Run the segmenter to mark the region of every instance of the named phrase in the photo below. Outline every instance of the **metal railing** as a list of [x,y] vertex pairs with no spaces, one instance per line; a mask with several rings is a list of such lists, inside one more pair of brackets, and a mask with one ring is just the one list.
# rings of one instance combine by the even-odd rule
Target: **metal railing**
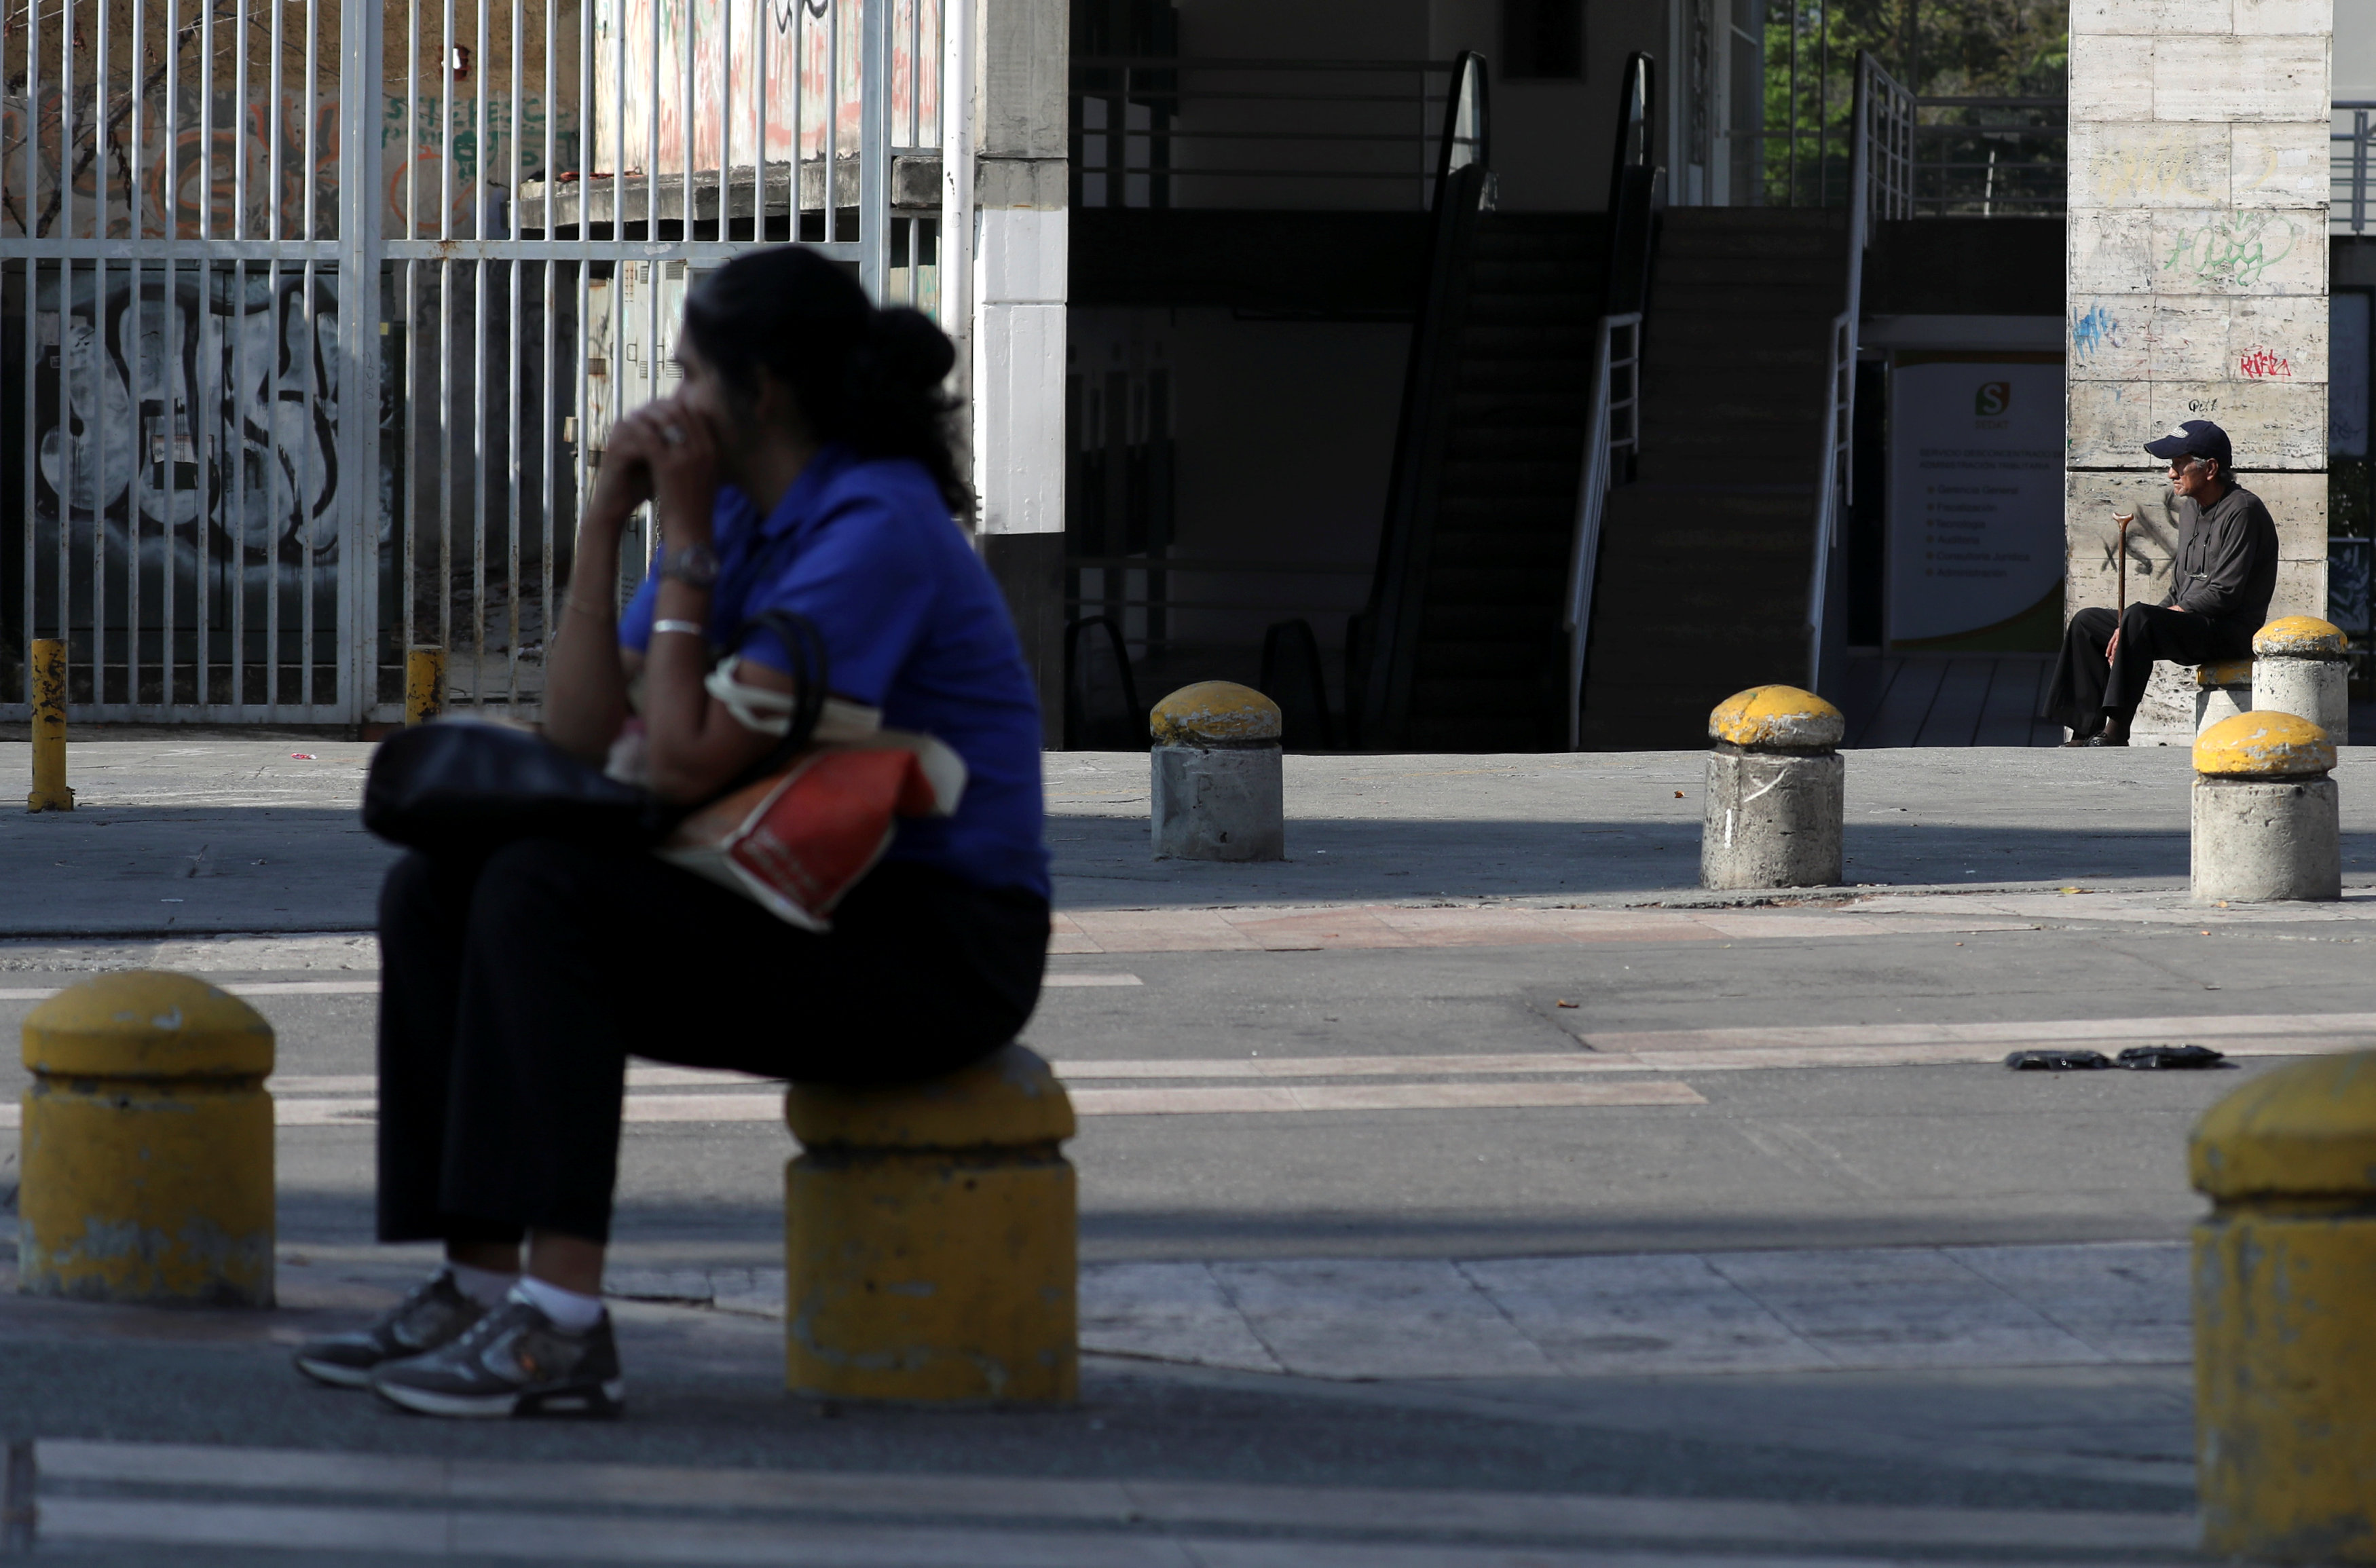
[[1913,96],[1869,53],[1859,53],[1856,92],[1852,112],[1846,292],[1843,310],[1831,323],[1828,338],[1825,408],[1808,615],[1808,689],[1820,692],[1831,560],[1838,544],[1843,509],[1852,502],[1854,388],[1864,253],[1873,222],[1912,216],[1913,200],[1910,126],[1913,121]]
[[1566,727],[1568,750],[1582,749],[1582,720],[1593,602],[1606,502],[1611,487],[1639,454],[1643,322],[1649,289],[1654,220],[1663,173],[1654,158],[1657,81],[1652,57],[1638,51],[1629,57],[1622,76],[1609,188],[1610,247],[1601,315],[1598,319],[1586,423],[1585,460],[1573,537],[1562,625],[1567,640]]
[[1602,519],[1619,454],[1638,453],[1642,315],[1637,311],[1600,317],[1587,416],[1586,457],[1570,563],[1563,625],[1567,639],[1567,750],[1581,750],[1586,664]]
[[1072,60],[1071,117],[1072,198],[1076,208],[1428,208],[1432,202],[1443,107],[1455,65],[1450,60],[1242,59],[1093,55]]
[[2367,232],[2371,216],[2370,192],[2371,142],[2376,142],[2376,101],[2337,101],[2332,105],[2334,120],[2348,120],[2348,128],[2330,131],[2331,231],[2358,235]]
[[[2061,122],[2068,102],[2060,97],[1909,96],[1890,160],[1902,165],[1909,216],[2053,216],[2066,209],[2068,129]],[[1846,200],[1855,134],[1853,124],[1841,126],[1799,127],[1732,133],[1731,140],[1754,144],[1755,202],[1776,207],[1830,207]]]

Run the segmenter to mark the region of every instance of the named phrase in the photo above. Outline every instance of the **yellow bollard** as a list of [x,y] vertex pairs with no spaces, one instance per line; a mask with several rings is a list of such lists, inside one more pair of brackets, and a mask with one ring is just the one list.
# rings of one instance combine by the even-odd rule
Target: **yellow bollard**
[[422,644],[408,649],[406,671],[405,706],[407,726],[418,725],[438,718],[445,705],[446,683],[446,650],[440,647]]
[[2196,1227],[2192,1247],[2199,1483],[2205,1552],[2263,1561],[2376,1564],[2376,1052],[2319,1058],[2266,1074],[2228,1096],[2200,1119],[2190,1147],[2192,1183],[2215,1201],[2212,1214]]
[[787,1096],[787,1120],[805,1150],[787,1165],[788,1387],[806,1397],[923,1402],[1070,1403],[1077,1392],[1075,1173],[1057,1147],[1076,1130],[1070,1100],[1044,1061],[1027,1048],[1012,1044],[974,1067],[921,1085],[865,1088],[794,1085]]
[[34,1008],[22,1026],[23,1059],[34,1077],[22,1100],[19,1288],[29,1294],[112,1302],[270,1306],[274,1300],[274,1158],[272,1102],[262,1085],[274,1064],[274,1033],[248,1004],[194,978],[160,971],[103,975],[68,988]]
[[31,741],[32,755],[32,786],[28,804],[31,812],[73,810],[73,791],[67,785],[66,755],[67,647],[63,639],[35,639],[32,643]]

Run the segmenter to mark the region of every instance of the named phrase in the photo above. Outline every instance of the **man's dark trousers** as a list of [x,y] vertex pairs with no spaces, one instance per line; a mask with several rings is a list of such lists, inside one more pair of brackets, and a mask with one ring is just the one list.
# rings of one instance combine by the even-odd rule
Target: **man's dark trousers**
[[[2106,709],[2112,711],[2124,732],[2144,697],[2155,660],[2165,659],[2188,665],[2250,655],[2250,635],[2245,633],[2240,648],[2234,629],[2227,624],[2172,608],[2132,603],[2118,618],[2110,609],[2092,608],[2077,612],[2070,622],[2049,690],[2045,714],[2085,739],[2104,730]],[[2121,635],[2117,656],[2108,668],[2105,653],[2116,627]]]

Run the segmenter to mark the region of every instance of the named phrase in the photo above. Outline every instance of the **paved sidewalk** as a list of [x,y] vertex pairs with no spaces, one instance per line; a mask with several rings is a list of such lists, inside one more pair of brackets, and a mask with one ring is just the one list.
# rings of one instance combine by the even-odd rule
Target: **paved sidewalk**
[[[1288,757],[1289,861],[1262,866],[1154,861],[1147,850],[1147,763],[1144,754],[1050,754],[1045,762],[1059,909],[1064,911],[1497,903],[1566,909],[1740,905],[1740,897],[1702,895],[1695,886],[1705,755],[1701,752],[1497,756],[1300,755]],[[371,747],[358,742],[86,741],[69,748],[78,809],[71,814],[0,813],[0,875],[18,895],[0,909],[0,936],[370,929],[379,877],[395,852],[362,831],[355,811]],[[1847,896],[1887,888],[1896,897],[1978,889],[2148,894],[2182,906],[2188,858],[2189,754],[2175,747],[2093,752],[1987,748],[1855,752],[1848,760]],[[2376,748],[2351,748],[2341,760],[2346,886],[2376,895]],[[30,747],[0,742],[0,777],[28,776]],[[2372,897],[2322,918],[2376,913]]]

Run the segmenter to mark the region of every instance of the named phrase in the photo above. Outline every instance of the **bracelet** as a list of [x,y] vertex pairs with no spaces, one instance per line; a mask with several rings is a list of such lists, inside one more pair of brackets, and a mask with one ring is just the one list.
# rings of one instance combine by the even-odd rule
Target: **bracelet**
[[660,619],[654,622],[651,629],[654,635],[668,633],[686,634],[697,636],[706,636],[705,628],[698,623],[681,619]]

